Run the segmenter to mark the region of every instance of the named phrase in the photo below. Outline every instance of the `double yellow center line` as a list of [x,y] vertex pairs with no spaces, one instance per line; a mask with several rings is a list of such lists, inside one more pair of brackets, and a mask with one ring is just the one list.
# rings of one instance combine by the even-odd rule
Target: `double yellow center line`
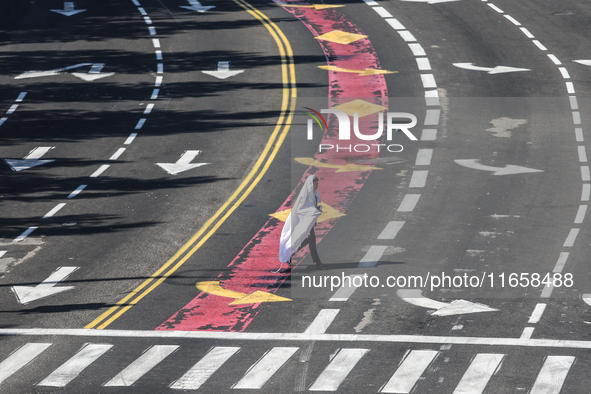
[[276,24],[261,12],[243,0],[233,0],[262,23],[267,29],[277,44],[280,53],[281,61],[283,92],[281,111],[275,128],[253,168],[233,194],[203,226],[169,260],[140,285],[110,308],[86,326],[87,329],[104,329],[117,319],[162,283],[185,263],[218,229],[225,221],[248,196],[264,176],[277,154],[288,133],[295,112],[297,92],[293,51],[286,37]]

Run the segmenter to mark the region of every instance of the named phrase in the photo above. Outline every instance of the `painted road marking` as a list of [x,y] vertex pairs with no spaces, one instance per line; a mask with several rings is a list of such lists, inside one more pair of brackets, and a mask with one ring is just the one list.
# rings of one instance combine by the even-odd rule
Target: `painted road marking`
[[527,37],[531,39],[535,38],[533,34],[531,34],[527,28],[521,27],[520,29],[526,36]]
[[503,14],[504,12],[504,11],[495,5],[491,3],[487,3],[487,5],[499,13]]
[[87,185],[81,185],[71,193],[67,196],[68,199],[73,198],[75,197],[87,187]]
[[455,163],[461,166],[476,170],[487,171],[493,172],[493,175],[497,176],[510,175],[522,174],[527,173],[534,173],[545,172],[542,170],[534,169],[526,167],[514,165],[507,165],[504,167],[497,167],[484,165],[479,162],[479,159],[461,159],[457,160],[454,160]]
[[119,148],[110,158],[109,160],[116,160],[125,152],[126,148]]
[[375,267],[383,255],[387,248],[387,246],[380,245],[378,246],[374,245],[370,247],[370,248],[358,265],[358,268],[362,268]]
[[427,166],[431,164],[432,157],[433,153],[433,149],[419,149],[417,155],[415,163],[416,166]]
[[214,347],[198,362],[186,373],[178,380],[170,386],[172,389],[191,390],[198,390],[209,378],[215,372],[232,356],[240,350],[240,347]]
[[27,94],[27,92],[21,92],[16,100],[16,102],[22,102]]
[[61,203],[57,205],[45,215],[44,214],[43,218],[49,218],[53,216],[67,204],[65,203]]
[[350,33],[344,31],[336,30],[318,36],[314,38],[318,40],[323,40],[340,44],[350,44],[354,42],[368,37],[365,35]]
[[571,229],[568,236],[567,237],[563,246],[566,247],[572,247],[580,230],[581,229],[576,228],[572,228],[574,229]]
[[589,182],[587,181],[591,181],[591,177],[590,168],[589,166],[581,166],[581,175],[582,181]]
[[225,289],[221,287],[219,281],[205,281],[201,282],[197,282],[196,286],[200,291],[222,297],[231,298],[235,300],[229,303],[231,305],[255,304],[265,302],[275,302],[292,301],[291,299],[278,296],[274,294],[258,290],[250,294],[242,293]]
[[589,184],[583,184],[582,186],[581,201],[590,201],[591,193],[591,185]]
[[203,13],[211,9],[215,8],[215,6],[202,6],[198,0],[188,0],[190,6],[180,6],[180,8],[184,8],[190,10],[196,11],[202,13]]
[[535,382],[530,394],[559,394],[570,369],[575,360],[575,357],[569,356],[549,356],[546,360]]
[[550,59],[555,65],[562,65],[561,61],[553,54],[547,54],[547,55]]
[[111,166],[109,165],[101,165],[97,170],[90,175],[91,178],[95,178],[98,177]]
[[145,123],[147,119],[145,118],[140,118],[136,126],[135,127],[136,130],[141,129]]
[[439,123],[440,118],[441,110],[437,109],[430,109],[426,111],[425,122],[424,120],[424,125],[428,126],[432,126],[440,124]]
[[562,272],[567,261],[569,256],[569,252],[561,252],[558,260],[553,270],[553,272],[558,273]]
[[436,311],[430,314],[436,316],[448,316],[462,314],[477,313],[498,311],[498,309],[491,308],[486,305],[472,302],[460,299],[455,300],[450,303],[446,303],[430,299],[422,295],[422,290],[418,289],[399,289],[396,293],[404,301],[417,306],[430,309],[435,309]]
[[533,42],[540,50],[544,51],[548,50],[547,49],[543,44],[542,45],[540,41],[536,40],[532,40],[532,44]]
[[439,353],[438,351],[428,350],[414,350],[408,353],[393,375],[380,392],[383,393],[410,393],[424,372],[434,360]]
[[152,41],[154,48],[161,48],[160,40],[156,38],[155,38],[153,39],[152,40]]
[[108,344],[85,344],[75,355],[37,385],[39,386],[64,387],[73,380],[85,369],[110,349],[114,345]]
[[161,50],[157,50],[155,51],[156,59],[159,60],[163,60],[162,50],[161,52]]
[[413,53],[414,56],[426,56],[426,54],[421,44],[417,43],[411,43],[407,45],[409,46],[409,47]]
[[534,327],[525,327],[520,337],[520,339],[530,339],[535,329]]
[[7,115],[12,114],[15,112],[18,107],[18,104],[13,104],[15,105],[12,105],[6,113]]
[[219,79],[226,79],[242,73],[246,70],[236,70],[230,71],[230,61],[218,61],[217,67],[217,71],[202,71],[202,73],[215,77]]
[[421,78],[424,89],[437,88],[437,85],[434,78],[433,74],[421,74]]
[[509,15],[505,15],[503,16],[515,25],[517,26],[521,26],[521,23],[519,22],[514,18]]
[[426,170],[414,170],[409,184],[409,188],[421,188],[425,187],[428,175],[428,171]]
[[50,11],[61,14],[61,15],[68,16],[68,17],[76,14],[81,13],[86,11],[86,9],[83,9],[75,10],[75,6],[74,2],[64,2],[64,8],[63,10],[57,9],[50,9]]
[[15,243],[20,242],[30,235],[33,231],[34,231],[39,227],[30,227],[26,230],[20,235],[11,242]]
[[74,286],[69,286],[55,287],[58,283],[62,281],[78,269],[80,267],[60,267],[55,271],[46,279],[36,286],[14,286],[11,288],[15,295],[19,303],[24,304],[69,290],[74,289]]
[[151,103],[147,105],[145,111],[144,109],[144,114],[150,114],[155,105],[156,104]]
[[113,386],[123,386],[128,387],[133,385],[134,383],[151,370],[162,361],[177,350],[179,346],[173,345],[155,345],[150,348],[137,359],[108,382],[104,385],[108,387]]
[[373,7],[374,11],[375,11],[379,14],[378,15],[384,18],[392,18],[393,16],[384,8],[380,6],[378,7]]
[[336,317],[340,310],[338,309],[322,309],[311,324],[307,328],[304,333],[312,334],[316,334],[325,333],[328,328],[332,323]]
[[0,251],[0,258],[4,256],[7,252],[8,251]]
[[581,162],[586,162],[588,161],[587,157],[586,150],[585,146],[578,146],[578,150],[579,160]]
[[579,109],[578,102],[576,96],[569,96],[569,100],[570,104],[572,110],[577,110]]
[[53,162],[56,160],[38,160],[43,156],[55,147],[37,147],[29,152],[22,160],[4,159],[5,162],[10,166],[11,170],[16,171],[20,171],[25,170],[41,165]]
[[309,157],[302,157],[300,158],[294,158],[295,161],[301,164],[323,168],[333,168],[337,169],[336,173],[364,171],[382,170],[382,168],[366,165],[351,164],[341,165],[325,163],[318,161],[313,158]]
[[[404,30],[406,29],[398,20],[394,18],[389,18],[391,19],[386,19],[386,22],[390,24],[390,26],[396,30]],[[421,45],[417,44],[415,45],[419,45],[419,46]]]
[[583,142],[584,140],[582,128],[575,128],[575,133],[576,141],[579,142]]
[[414,36],[413,34],[406,30],[400,30],[398,31],[397,31],[401,37],[405,42],[416,42],[417,40]]
[[49,343],[27,343],[11,354],[10,356],[0,363],[0,384],[15,373],[28,364],[49,347],[53,344]]
[[187,150],[179,158],[176,163],[155,163],[171,175],[175,175],[182,172],[192,169],[210,164],[211,163],[190,163],[194,158],[202,152],[201,150]]
[[574,222],[576,224],[582,224],[585,217],[588,205],[580,205]]
[[309,391],[336,391],[340,385],[359,361],[370,349],[341,349],[309,389]]
[[506,66],[486,67],[474,66],[473,63],[453,63],[454,66],[460,68],[470,70],[481,71],[485,71],[489,74],[498,74],[503,73],[516,72],[531,71],[530,69],[510,67]]
[[421,71],[427,71],[431,70],[431,66],[428,58],[424,57],[417,57],[416,60],[418,69]]
[[573,122],[576,126],[577,125],[581,124],[581,120],[580,113],[581,112],[575,111],[572,112]]
[[274,347],[268,352],[256,363],[252,366],[243,378],[232,387],[234,389],[261,389],[264,385],[299,349],[298,347]]
[[503,354],[477,354],[467,371],[466,371],[458,385],[454,391],[454,394],[479,394],[483,392],[491,377],[497,370],[505,355]]
[[354,286],[355,280],[353,280],[357,277],[362,278],[364,277],[361,275],[349,275],[350,280],[344,280],[342,285],[329,300],[331,302],[346,302],[355,291],[358,287]]
[[566,82],[565,85],[566,83],[567,92],[570,94],[575,94],[575,91],[574,86],[572,82]]
[[152,100],[154,100],[158,98],[159,93],[160,89],[154,89],[150,98]]
[[437,130],[435,129],[423,129],[421,137],[421,141],[435,141],[437,136]]
[[368,76],[381,74],[385,74],[398,73],[398,71],[392,71],[377,69],[367,68],[363,70],[349,69],[342,68],[330,65],[326,65],[324,66],[318,66],[318,68],[330,71],[340,72],[355,73],[361,76]]
[[528,324],[537,324],[540,320],[546,308],[547,304],[545,303],[538,303],[534,309],[528,321]]
[[566,68],[564,67],[559,67],[558,69],[565,80],[566,79],[570,79],[570,76]]
[[419,200],[421,195],[419,194],[409,194],[405,195],[398,209],[396,210],[399,212],[412,212],[416,206]]
[[380,234],[377,239],[381,240],[382,239],[386,239],[390,240],[394,239],[400,230],[403,226],[405,222],[403,221],[392,221],[388,223],[384,229]]

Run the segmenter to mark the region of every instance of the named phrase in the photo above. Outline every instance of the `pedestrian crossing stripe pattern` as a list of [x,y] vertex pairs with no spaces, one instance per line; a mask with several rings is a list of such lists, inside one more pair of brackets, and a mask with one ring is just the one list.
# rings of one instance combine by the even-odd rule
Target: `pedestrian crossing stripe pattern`
[[[409,350],[392,373],[391,378],[379,389],[378,393],[411,393],[426,371],[440,355],[440,351],[432,350]],[[301,349],[298,347],[274,347],[269,350],[245,372],[244,376],[233,385],[230,389],[261,389],[281,369],[291,360],[298,360],[294,355]],[[337,351],[312,384],[308,387],[308,391],[336,392],[354,368],[371,350],[363,348],[342,348]],[[231,358],[240,352],[240,347],[217,346],[212,348],[180,378],[170,384],[170,389],[187,390],[198,390]],[[66,387],[88,367],[113,348],[113,344],[86,343],[75,354],[41,381],[37,386],[56,387]],[[480,394],[484,392],[490,380],[501,368],[506,354],[479,353],[474,356],[452,394]],[[154,345],[145,350],[139,357],[110,380],[103,386],[132,386],[151,370],[178,350],[178,345]],[[560,394],[570,369],[577,359],[573,356],[557,356],[551,355],[546,358],[529,394]],[[34,363],[35,359],[51,347],[52,343],[26,343],[0,362],[0,386],[14,374]]]

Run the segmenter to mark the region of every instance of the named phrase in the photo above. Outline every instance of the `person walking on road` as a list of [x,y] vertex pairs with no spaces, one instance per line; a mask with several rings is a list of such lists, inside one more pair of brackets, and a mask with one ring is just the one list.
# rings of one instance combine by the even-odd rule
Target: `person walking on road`
[[280,240],[279,259],[282,264],[287,263],[291,269],[291,257],[304,246],[309,245],[310,252],[317,269],[326,269],[326,266],[321,263],[316,246],[316,239],[314,230],[314,226],[322,212],[321,201],[318,189],[318,178],[311,174],[306,180],[303,187],[298,196],[285,223],[282,231]]

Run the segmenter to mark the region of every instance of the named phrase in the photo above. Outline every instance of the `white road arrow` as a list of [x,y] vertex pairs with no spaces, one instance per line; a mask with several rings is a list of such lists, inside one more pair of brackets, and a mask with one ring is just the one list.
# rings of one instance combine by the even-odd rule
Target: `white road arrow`
[[493,172],[493,175],[512,175],[516,174],[529,173],[544,172],[543,170],[533,169],[521,166],[511,165],[506,165],[504,168],[498,167],[487,166],[480,163],[478,159],[464,159],[460,160],[453,160],[459,165],[473,169]]
[[181,172],[202,166],[210,164],[211,163],[190,163],[197,155],[202,152],[199,150],[186,150],[181,156],[179,160],[175,163],[155,163],[169,173],[175,175]]
[[190,6],[181,6],[179,7],[195,11],[202,13],[214,8],[216,7],[214,6],[202,6],[199,1],[195,0],[188,0]]
[[241,73],[245,71],[243,70],[239,70],[229,71],[229,67],[230,63],[229,61],[219,61],[218,63],[218,67],[217,71],[201,71],[204,73],[215,77],[219,79],[226,79]]
[[591,60],[574,60],[572,61],[583,65],[590,66],[591,66]]
[[432,4],[443,3],[447,2],[460,1],[458,0],[403,0],[401,1],[410,2],[416,2]]
[[583,301],[587,304],[591,306],[591,294],[583,294],[582,297]]
[[74,9],[75,7],[73,2],[64,2],[64,8],[63,10],[53,9],[49,10],[53,12],[59,13],[66,16],[71,16],[86,11],[86,9],[82,9],[76,10]]
[[405,301],[414,305],[422,307],[437,310],[431,314],[433,315],[440,316],[448,316],[462,314],[499,311],[497,309],[491,308],[483,304],[475,303],[464,300],[455,300],[448,304],[443,302],[432,300],[423,296],[421,290],[417,289],[409,289],[407,290],[398,290],[397,295]]
[[34,70],[28,71],[15,77],[15,79],[20,79],[53,76],[61,74],[66,71],[82,67],[91,66],[90,72],[86,73],[72,73],[72,75],[82,79],[86,81],[93,81],[102,78],[114,75],[114,73],[102,73],[100,72],[105,65],[104,63],[83,63],[70,66],[51,70],[43,71],[38,71]]
[[80,267],[60,267],[55,271],[45,280],[37,286],[13,286],[12,289],[16,296],[19,303],[24,304],[49,296],[68,290],[72,290],[75,286],[53,287],[57,284],[78,269]]
[[37,166],[55,161],[56,160],[38,160],[40,158],[55,147],[39,147],[32,150],[23,160],[3,159],[10,166],[13,171],[19,171],[28,169]]
[[485,67],[474,66],[473,63],[453,63],[453,65],[459,68],[471,70],[481,71],[485,71],[489,74],[496,74],[514,72],[527,71],[531,71],[530,69],[518,68],[503,66],[497,66],[493,68]]

